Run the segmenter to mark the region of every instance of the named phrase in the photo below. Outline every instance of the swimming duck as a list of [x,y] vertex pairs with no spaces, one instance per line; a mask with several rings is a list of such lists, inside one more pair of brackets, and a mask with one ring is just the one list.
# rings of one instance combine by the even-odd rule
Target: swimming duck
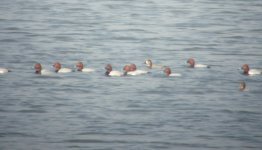
[[10,69],[5,68],[0,68],[0,74],[4,74],[12,71],[8,70]]
[[188,66],[192,68],[210,68],[210,66],[202,64],[196,64],[194,59],[193,58],[189,58],[187,61]]
[[77,70],[77,71],[82,72],[91,73],[89,72],[94,72],[95,70],[91,68],[84,68],[84,64],[81,62],[77,62],[76,66]]
[[166,67],[163,72],[164,72],[167,77],[177,77],[182,75],[177,73],[172,73],[170,68],[168,67]]
[[148,59],[144,62],[149,69],[160,69],[164,68],[164,66],[155,64],[154,65],[151,59]]
[[149,72],[145,70],[137,70],[137,68],[135,64],[130,64],[129,66],[129,70],[127,71],[127,75],[133,75],[131,76],[142,75],[150,73]]
[[113,71],[112,69],[112,65],[111,64],[107,64],[105,68],[106,70],[105,75],[108,76],[115,76],[119,77],[124,75],[124,73],[117,71]]
[[58,73],[68,73],[72,72],[72,69],[68,68],[61,68],[61,64],[59,62],[55,62],[57,63],[54,63],[53,67],[55,68],[55,72]]
[[42,69],[42,65],[40,63],[36,63],[34,67],[35,68],[35,72],[36,74],[47,75],[51,75],[52,73],[52,72],[48,70]]
[[262,69],[250,69],[248,64],[243,64],[245,65],[242,65],[241,69],[243,70],[243,74],[246,75],[257,75],[262,74]]

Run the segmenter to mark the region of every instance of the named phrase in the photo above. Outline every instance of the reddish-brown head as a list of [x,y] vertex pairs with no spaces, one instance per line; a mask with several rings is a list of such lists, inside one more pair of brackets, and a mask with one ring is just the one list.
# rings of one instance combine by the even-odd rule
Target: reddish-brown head
[[54,63],[53,67],[55,68],[55,72],[58,72],[61,68],[61,64],[59,62],[55,62],[57,63]]
[[111,72],[112,70],[112,65],[111,64],[107,64],[105,68],[108,72]]
[[107,64],[105,67],[106,70],[105,75],[108,76],[109,76],[109,75],[112,70],[112,65],[111,64]]
[[164,70],[164,73],[167,75],[165,76],[169,76],[171,73],[171,69],[168,67],[167,66]]
[[123,69],[125,72],[130,72],[131,68],[130,65],[125,65]]
[[243,64],[241,69],[243,70],[243,74],[244,74],[248,75],[249,71],[249,67],[248,64],[244,64],[244,66]]
[[40,74],[42,69],[42,67],[40,63],[36,63],[34,67],[35,68],[35,72],[36,74]]
[[190,65],[188,66],[193,68],[195,65],[195,60],[193,58],[189,58],[187,61],[187,64]]
[[137,69],[135,64],[130,64],[130,71],[135,71]]
[[82,71],[82,70],[84,67],[83,63],[81,62],[77,62],[76,66],[77,70],[78,71]]

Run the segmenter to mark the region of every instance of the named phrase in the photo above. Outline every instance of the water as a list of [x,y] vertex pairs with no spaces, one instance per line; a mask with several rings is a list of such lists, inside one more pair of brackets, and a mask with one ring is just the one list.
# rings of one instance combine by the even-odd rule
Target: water
[[[74,149],[182,149],[229,149],[233,150],[246,149],[262,149],[262,121],[261,116],[262,76],[242,76],[237,69],[246,62],[252,67],[262,67],[262,1],[256,0],[215,1],[211,0],[167,0],[163,1],[153,0],[138,1],[120,0],[90,0],[86,1],[74,0],[48,0],[44,1],[30,0],[0,0],[0,66],[11,68],[13,72],[0,76],[0,149],[24,150],[33,149],[55,149],[59,150]],[[146,69],[143,63],[146,58],[150,58],[156,63],[170,66],[174,73],[181,73],[183,77],[171,78],[162,77],[161,71],[152,71],[151,75],[119,78],[109,78],[104,76],[104,65],[111,62],[115,70],[121,70],[125,64],[134,63],[141,69]],[[97,72],[90,74],[73,73],[51,77],[41,77],[34,74],[33,65],[37,62],[42,63],[44,67],[51,70],[53,62],[60,61],[65,67],[73,67],[78,60],[83,61],[88,67],[97,68]],[[199,62],[213,66],[209,69],[190,69],[185,67],[185,61],[190,57],[194,57]],[[248,90],[243,93],[238,90],[240,80],[246,81]]]

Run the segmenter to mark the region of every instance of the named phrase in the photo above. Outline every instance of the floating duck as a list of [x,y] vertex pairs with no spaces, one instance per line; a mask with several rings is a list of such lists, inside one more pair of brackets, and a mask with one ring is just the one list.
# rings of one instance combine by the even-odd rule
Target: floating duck
[[177,77],[182,75],[178,73],[172,73],[171,69],[168,67],[166,67],[163,72],[164,72],[167,77]]
[[193,58],[189,58],[187,61],[188,66],[192,68],[210,68],[210,66],[202,64],[196,64],[195,60]]
[[72,72],[72,69],[68,68],[61,68],[62,66],[59,62],[55,62],[57,63],[54,63],[53,67],[55,68],[55,72],[58,73],[68,73]]
[[105,68],[106,70],[105,75],[108,76],[113,76],[111,77],[116,76],[117,77],[124,76],[124,73],[119,71],[113,71],[112,69],[112,65],[111,64],[107,64]]
[[245,65],[242,65],[241,69],[243,70],[243,74],[246,75],[257,75],[262,74],[262,69],[250,69],[248,64],[243,64]]
[[84,68],[84,64],[81,62],[77,62],[76,66],[77,70],[77,71],[82,72],[91,73],[89,72],[94,72],[95,70],[91,68]]
[[35,71],[36,74],[47,75],[51,75],[52,73],[52,72],[48,70],[42,69],[42,65],[40,63],[36,63],[34,67]]
[[[127,75],[137,76],[135,75],[142,75],[150,73],[149,72],[145,70],[137,70],[137,68],[135,64],[131,64],[130,63],[129,68],[127,71],[126,69]],[[125,67],[127,67],[126,65]]]

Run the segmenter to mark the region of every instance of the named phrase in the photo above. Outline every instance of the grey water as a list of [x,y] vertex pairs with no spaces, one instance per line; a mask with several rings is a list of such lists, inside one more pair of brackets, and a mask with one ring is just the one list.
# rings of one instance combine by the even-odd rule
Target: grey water
[[[126,149],[160,149],[199,150],[212,149],[227,150],[262,149],[262,76],[243,76],[238,69],[245,63],[249,64],[251,68],[262,68],[262,0],[256,0],[161,0],[85,0],[47,0],[43,1],[33,0],[0,0],[0,67],[8,68],[13,71],[0,76],[0,150],[40,150],[53,149],[57,150],[86,149],[117,149],[121,150]],[[109,77],[104,76],[104,67],[108,62],[113,65],[114,70],[121,70],[124,65],[130,63],[135,63],[139,69],[147,69],[143,63],[148,58],[152,59],[154,63],[170,66],[173,72],[182,74],[181,77],[166,78],[161,70],[151,70],[150,74],[141,76]],[[35,75],[33,65],[38,62],[42,64],[44,68],[52,70],[52,64],[57,61],[61,62],[63,66],[73,68],[77,61],[83,61],[86,66],[97,69],[95,73],[87,74],[75,72],[67,74],[56,74],[52,77]],[[185,61],[192,56],[198,62],[212,66],[208,69],[190,69],[185,66]],[[238,90],[240,81],[245,81],[247,85],[247,90],[242,92]]]

